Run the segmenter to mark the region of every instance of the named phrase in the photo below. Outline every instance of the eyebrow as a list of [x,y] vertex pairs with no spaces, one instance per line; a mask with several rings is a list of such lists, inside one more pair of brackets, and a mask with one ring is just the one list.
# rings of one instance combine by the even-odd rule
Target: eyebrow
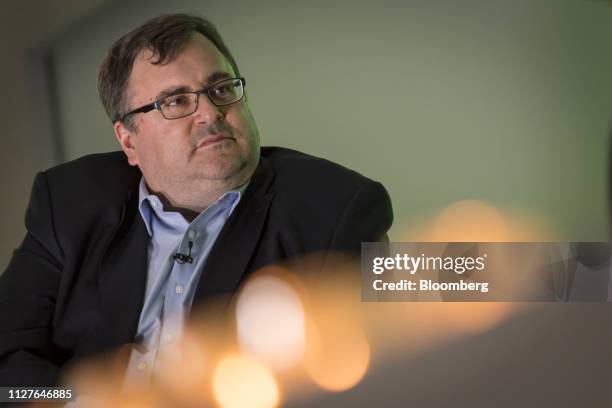
[[208,77],[206,82],[209,84],[216,82],[223,79],[227,79],[233,77],[227,72],[221,71],[217,71],[212,74]]
[[[190,92],[194,92],[190,87],[184,86],[173,86],[165,89],[159,92],[155,98],[155,100],[160,100],[165,98],[171,96],[182,93]],[[225,79],[233,77],[229,73],[222,71],[217,71],[210,75],[209,75],[205,83],[209,84]]]
[[159,92],[155,98],[156,102],[169,96],[187,92],[192,92],[192,91],[189,87],[185,86],[181,86],[177,87],[170,87],[163,90]]

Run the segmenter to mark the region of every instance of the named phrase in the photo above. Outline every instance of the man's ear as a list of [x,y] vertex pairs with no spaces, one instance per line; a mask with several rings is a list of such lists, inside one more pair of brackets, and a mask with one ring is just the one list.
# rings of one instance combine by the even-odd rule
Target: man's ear
[[128,163],[133,166],[138,165],[138,162],[136,148],[133,142],[133,138],[135,137],[135,133],[128,129],[121,121],[114,122],[114,131],[115,135],[128,159]]

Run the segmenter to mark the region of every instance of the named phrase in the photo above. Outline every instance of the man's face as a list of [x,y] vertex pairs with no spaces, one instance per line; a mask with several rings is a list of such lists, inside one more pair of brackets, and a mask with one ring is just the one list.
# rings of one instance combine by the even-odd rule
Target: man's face
[[[131,165],[138,165],[151,189],[161,193],[180,190],[185,192],[207,182],[244,181],[251,175],[259,159],[259,137],[255,122],[245,99],[224,107],[216,107],[205,94],[199,96],[198,110],[192,115],[167,121],[158,110],[133,115],[135,128],[132,132],[119,122],[115,124],[115,132]],[[164,92],[171,92],[181,88],[187,91],[198,91],[221,79],[235,77],[232,67],[216,47],[203,35],[196,33],[173,61],[160,65],[154,65],[155,57],[150,50],[143,50],[136,59],[129,79],[126,97],[130,110],[154,102]]]

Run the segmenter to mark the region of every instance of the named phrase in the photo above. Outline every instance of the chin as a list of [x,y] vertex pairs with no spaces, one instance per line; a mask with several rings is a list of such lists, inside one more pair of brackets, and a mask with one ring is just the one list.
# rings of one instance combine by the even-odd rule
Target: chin
[[200,172],[200,177],[211,180],[225,180],[233,177],[244,171],[248,164],[245,161],[233,159],[235,160],[211,160],[204,165]]

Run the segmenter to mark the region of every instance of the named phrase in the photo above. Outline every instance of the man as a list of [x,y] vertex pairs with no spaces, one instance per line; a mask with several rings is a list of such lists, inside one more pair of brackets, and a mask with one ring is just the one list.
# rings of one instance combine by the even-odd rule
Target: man
[[347,251],[358,253],[361,242],[383,239],[392,222],[391,201],[382,185],[328,161],[283,148],[260,148],[258,131],[244,92],[245,81],[223,40],[210,22],[191,15],[170,15],[153,19],[119,39],[111,48],[100,69],[99,92],[123,152],[91,155],[37,174],[26,216],[27,234],[0,280],[0,385],[56,385],[63,366],[80,358],[129,343],[141,344],[140,351],[134,351],[127,366],[128,378],[142,371],[147,377],[165,345],[180,338],[183,324],[193,306],[216,295],[234,293],[248,275],[262,266],[320,251]]

